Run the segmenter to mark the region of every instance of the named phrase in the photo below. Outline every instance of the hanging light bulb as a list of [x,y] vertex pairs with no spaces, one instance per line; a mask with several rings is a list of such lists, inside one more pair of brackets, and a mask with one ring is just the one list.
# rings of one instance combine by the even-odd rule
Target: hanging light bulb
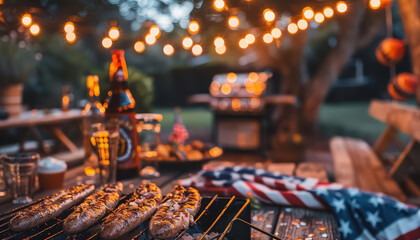
[[287,28],[289,32],[289,33],[293,34],[297,33],[298,29],[298,26],[294,23],[290,23]]
[[224,9],[225,5],[225,4],[224,0],[215,0],[213,4],[215,9],[218,11],[222,11]]
[[323,22],[325,18],[323,14],[321,12],[317,12],[319,13],[316,13],[314,19],[317,23],[321,23]]
[[74,23],[72,22],[67,22],[64,26],[64,30],[66,33],[70,33],[74,32],[75,28]]
[[226,46],[224,45],[219,45],[221,46],[216,46],[215,49],[216,53],[220,55],[224,54],[226,51]]
[[311,7],[306,7],[302,10],[302,14],[307,20],[311,20],[314,16],[314,12]]
[[118,39],[120,35],[119,29],[117,27],[113,27],[109,30],[108,34],[110,38],[110,39],[114,41]]
[[250,33],[246,35],[245,38],[246,42],[249,44],[253,44],[255,41],[255,36],[252,34]]
[[172,45],[170,44],[166,44],[163,48],[163,50],[164,54],[168,56],[172,56],[174,53],[174,49]]
[[263,15],[265,20],[269,22],[270,22],[274,21],[275,17],[275,14],[272,10],[267,8],[267,9],[264,10]]
[[183,48],[187,50],[188,50],[192,47],[193,43],[193,42],[192,38],[187,36],[188,37],[184,37],[182,41]]
[[300,30],[304,30],[307,29],[308,25],[308,22],[306,20],[302,19],[300,19],[297,23],[297,25]]
[[32,18],[30,14],[24,14],[22,17],[21,21],[24,26],[26,27],[30,26],[32,22]]
[[266,33],[265,35],[264,33],[263,40],[265,43],[269,43],[273,42],[273,37],[270,33]]
[[134,44],[134,48],[136,52],[140,53],[144,51],[145,49],[145,45],[143,41],[138,41]]
[[323,12],[325,16],[325,17],[330,18],[334,15],[334,12],[332,8],[330,7],[325,7],[323,11]]
[[247,43],[246,39],[242,38],[244,39],[240,39],[239,44],[240,48],[244,49],[248,47],[248,41]]
[[370,8],[374,10],[379,9],[381,6],[381,0],[370,0],[369,3]]
[[68,32],[70,33],[66,33],[66,39],[69,43],[73,43],[76,39],[76,34],[73,32]]
[[228,25],[229,25],[231,29],[235,29],[239,26],[240,22],[239,18],[236,16],[231,16],[228,20]]
[[276,38],[280,38],[282,33],[280,29],[276,27],[275,29],[274,27],[271,31],[271,35],[275,38],[278,39]]
[[30,28],[30,30],[29,28],[31,34],[35,36],[37,36],[40,32],[40,28],[38,24],[33,24]]
[[191,21],[189,24],[188,29],[189,33],[193,35],[197,34],[198,33],[200,28],[198,22],[196,21]]
[[337,3],[336,8],[337,6],[337,11],[341,13],[342,13],[346,12],[348,7],[346,3],[343,1],[341,1]]
[[196,44],[192,47],[192,51],[193,55],[197,56],[201,55],[203,50],[202,51],[202,47],[198,44]]
[[150,34],[147,34],[145,38],[145,42],[149,45],[154,45],[156,42],[156,37]]
[[224,39],[221,37],[216,37],[214,41],[214,45],[217,47],[218,46],[223,46],[225,43]]
[[102,41],[102,46],[107,49],[109,49],[112,45],[113,44],[112,40],[108,37],[104,37]]

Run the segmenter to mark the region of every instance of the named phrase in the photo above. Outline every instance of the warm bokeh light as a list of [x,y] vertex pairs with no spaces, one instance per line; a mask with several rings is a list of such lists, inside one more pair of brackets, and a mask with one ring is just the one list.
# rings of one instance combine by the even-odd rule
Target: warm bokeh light
[[66,33],[70,33],[74,32],[75,28],[74,23],[72,22],[67,22],[64,26],[64,30]]
[[104,37],[106,38],[103,38],[102,42],[102,46],[105,48],[107,48],[107,49],[111,47],[113,43],[112,44],[112,40],[108,37]]
[[289,33],[293,34],[297,33],[298,29],[298,26],[294,23],[290,23],[287,28],[289,32]]
[[215,0],[213,6],[214,4],[214,8],[219,11],[223,10],[225,6],[225,2],[222,0]]
[[347,7],[348,8],[346,3],[342,1],[341,1],[337,3],[336,8],[337,6],[337,11],[341,13],[343,13],[347,11]]
[[302,19],[300,19],[297,23],[299,29],[303,30],[307,29],[308,25],[308,22],[306,20]]
[[163,50],[164,54],[168,56],[172,56],[174,53],[174,49],[172,45],[170,44],[166,44],[163,48]]
[[224,45],[219,45],[221,46],[216,46],[215,49],[216,53],[220,55],[224,54],[226,51],[226,46]]
[[225,43],[224,39],[221,37],[216,37],[214,41],[214,45],[217,47],[218,46],[223,46]]
[[134,44],[134,48],[136,52],[140,53],[144,51],[145,49],[145,45],[143,41],[138,41]]
[[275,17],[275,13],[270,9],[265,9],[263,13],[264,17],[265,20],[269,22],[270,22],[274,21]]
[[309,20],[311,20],[314,16],[314,12],[312,8],[310,7],[306,7],[302,10],[302,14],[304,17],[305,18]]
[[246,35],[245,38],[246,42],[249,44],[253,44],[255,41],[256,40],[254,35],[250,33]]
[[161,32],[158,26],[157,25],[153,25],[150,29],[150,31],[149,31],[151,35],[155,36],[157,38],[159,37]]
[[188,26],[188,30],[190,34],[194,35],[198,33],[199,31],[199,27],[200,29],[198,22],[196,21],[191,21]]
[[231,16],[228,20],[228,24],[232,29],[236,29],[239,26],[240,22],[239,18],[236,16]]
[[244,39],[240,39],[239,44],[240,48],[244,49],[248,47],[248,42]]
[[280,38],[282,33],[280,29],[278,28],[273,28],[271,32],[271,35],[275,38]]
[[226,83],[224,83],[221,87],[221,92],[225,95],[226,95],[230,94],[232,89],[230,84]]
[[263,35],[263,40],[265,43],[269,43],[273,42],[273,36],[269,33],[267,33]]
[[375,10],[380,8],[381,6],[381,0],[370,0],[369,3],[370,8]]
[[234,83],[237,79],[237,75],[235,73],[231,72],[227,74],[227,81],[231,83]]
[[108,34],[112,41],[113,39],[114,41],[118,39],[120,35],[120,33],[117,27],[113,27],[109,30]]
[[184,49],[188,50],[192,47],[193,43],[193,42],[192,38],[187,36],[188,37],[184,37],[182,41],[182,46],[183,44]]
[[232,110],[235,111],[239,111],[241,108],[241,100],[238,98],[234,98],[231,103],[232,105]]
[[69,43],[73,43],[76,39],[76,37],[75,33],[71,32],[67,33],[66,34],[66,39]]
[[324,15],[320,12],[319,12],[315,14],[314,20],[318,23],[322,23],[325,19]]
[[258,74],[255,72],[250,72],[248,76],[248,79],[252,82],[256,82],[258,79]]
[[32,18],[30,14],[24,14],[22,17],[21,21],[24,26],[26,27],[30,26],[32,22]]
[[145,38],[145,41],[148,45],[152,45],[156,43],[156,37],[150,34],[147,34]]
[[193,55],[197,56],[201,55],[203,50],[201,46],[199,44],[195,44],[192,48],[192,51]]
[[29,28],[31,34],[35,36],[39,34],[40,32],[40,28],[38,24],[33,24],[30,28],[30,30]]
[[325,7],[323,11],[323,12],[325,16],[325,17],[330,18],[334,15],[334,10],[330,7]]

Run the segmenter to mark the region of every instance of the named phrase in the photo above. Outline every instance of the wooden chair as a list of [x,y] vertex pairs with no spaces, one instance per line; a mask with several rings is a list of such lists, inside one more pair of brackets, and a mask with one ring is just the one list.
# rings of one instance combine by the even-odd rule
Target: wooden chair
[[[372,117],[387,124],[387,126],[372,148],[363,140],[350,138],[338,137],[334,137],[330,142],[330,148],[333,156],[336,181],[345,185],[359,188],[366,191],[381,192],[390,195],[402,201],[406,201],[406,197],[397,183],[404,184],[409,191],[420,197],[420,190],[413,181],[409,178],[408,173],[410,167],[420,171],[420,110],[416,108],[402,105],[398,103],[374,100],[370,103],[369,113]],[[392,142],[398,142],[397,134],[399,131],[411,137],[410,143],[406,146],[397,160],[392,166],[389,172],[386,171],[381,161],[384,153],[388,148]]]

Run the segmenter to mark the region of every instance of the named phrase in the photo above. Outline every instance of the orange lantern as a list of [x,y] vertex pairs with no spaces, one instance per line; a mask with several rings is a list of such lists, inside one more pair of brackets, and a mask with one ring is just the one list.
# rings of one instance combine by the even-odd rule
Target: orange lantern
[[396,100],[403,101],[407,101],[410,96],[414,94],[415,94],[416,90],[419,80],[416,75],[409,73],[400,73],[395,78],[388,86],[388,91],[392,98]]
[[404,50],[405,45],[403,41],[398,39],[392,38],[385,38],[379,45],[376,49],[376,56],[379,62],[383,64],[384,65],[389,66],[398,62],[402,59],[404,55],[405,49]]

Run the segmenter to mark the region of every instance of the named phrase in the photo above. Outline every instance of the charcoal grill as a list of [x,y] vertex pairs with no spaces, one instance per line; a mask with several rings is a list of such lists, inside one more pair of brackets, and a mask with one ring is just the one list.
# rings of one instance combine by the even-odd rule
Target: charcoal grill
[[[217,195],[213,197],[203,197],[201,207],[195,219],[195,224],[191,227],[183,231],[172,239],[181,239],[188,234],[192,236],[195,234],[202,234],[201,239],[213,232],[219,233],[211,239],[222,239],[225,237],[230,240],[242,240],[251,239],[251,227],[256,229],[278,240],[279,238],[256,227],[250,224],[251,214],[249,200],[232,197],[218,197]],[[98,233],[101,221],[83,232],[76,234],[68,234],[62,231],[62,221],[76,208],[74,207],[64,212],[60,216],[29,230],[20,232],[14,232],[8,228],[8,222],[17,212],[41,201],[41,200],[12,210],[4,213],[0,214],[0,239],[49,239],[53,240],[70,239],[86,239],[90,240],[97,239],[101,239]],[[152,239],[148,232],[148,228],[149,222],[147,221],[119,239],[133,239],[145,240]],[[128,199],[131,195],[126,195],[121,198],[120,203]]]

